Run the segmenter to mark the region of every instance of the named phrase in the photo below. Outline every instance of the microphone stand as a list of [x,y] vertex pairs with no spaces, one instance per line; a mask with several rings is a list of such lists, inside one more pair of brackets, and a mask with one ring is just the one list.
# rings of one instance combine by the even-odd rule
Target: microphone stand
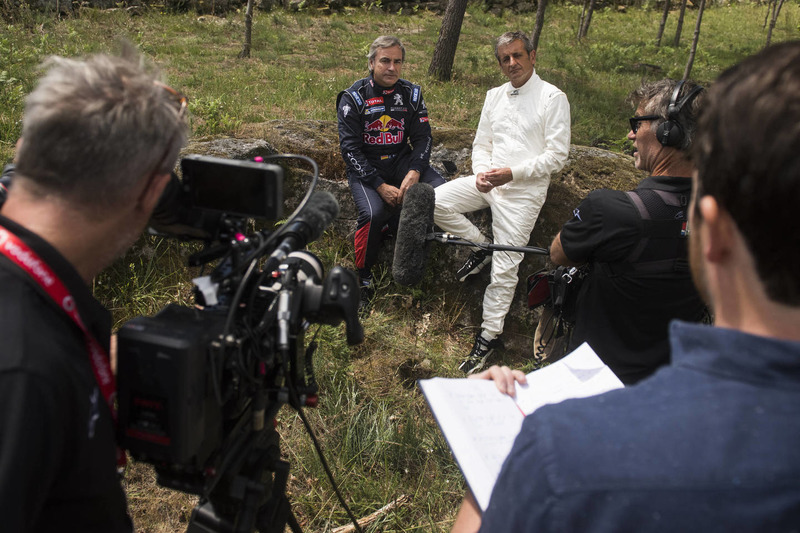
[[433,240],[440,243],[467,246],[478,247],[484,250],[493,251],[508,251],[526,253],[531,253],[537,255],[549,255],[549,249],[539,247],[519,246],[514,246],[490,243],[476,243],[448,233],[438,232],[427,234],[426,240]]

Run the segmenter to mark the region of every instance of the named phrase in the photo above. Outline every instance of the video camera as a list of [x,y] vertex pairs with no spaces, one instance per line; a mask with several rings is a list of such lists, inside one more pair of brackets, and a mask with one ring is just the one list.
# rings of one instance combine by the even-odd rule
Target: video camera
[[364,334],[358,319],[358,285],[354,273],[337,265],[325,276],[320,259],[302,248],[320,236],[338,213],[338,203],[330,193],[313,193],[319,175],[315,161],[303,156],[281,155],[266,159],[297,158],[311,163],[315,172],[309,191],[286,222],[273,231],[255,231],[247,235],[248,219],[276,222],[282,215],[283,168],[267,162],[234,161],[202,156],[188,156],[181,161],[182,181],[174,176],[153,216],[152,227],[163,235],[206,242],[204,248],[190,257],[188,264],[198,266],[217,261],[210,274],[194,279],[196,307],[169,305],[153,317],[138,317],[124,324],[118,333],[119,442],[134,458],[154,465],[160,485],[201,496],[187,531],[282,531],[287,521],[293,530],[299,531],[284,494],[289,465],[280,460],[279,439],[274,427],[276,413],[285,403],[296,409],[316,405],[317,391],[312,362],[316,342],[306,345],[304,335],[311,323],[335,325],[345,321],[348,344],[361,343]]

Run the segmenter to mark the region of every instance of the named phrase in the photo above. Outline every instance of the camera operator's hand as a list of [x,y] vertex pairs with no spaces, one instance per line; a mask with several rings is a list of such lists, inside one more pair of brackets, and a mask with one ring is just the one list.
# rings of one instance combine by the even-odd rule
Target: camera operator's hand
[[378,186],[377,191],[381,197],[389,206],[393,207],[397,207],[401,204],[402,200],[402,196],[400,190],[396,187],[385,183]]
[[499,391],[512,397],[515,397],[515,383],[522,385],[528,384],[524,373],[518,370],[512,370],[507,366],[501,366],[494,365],[489,368],[477,374],[470,375],[467,379],[480,379],[493,380],[496,386]]

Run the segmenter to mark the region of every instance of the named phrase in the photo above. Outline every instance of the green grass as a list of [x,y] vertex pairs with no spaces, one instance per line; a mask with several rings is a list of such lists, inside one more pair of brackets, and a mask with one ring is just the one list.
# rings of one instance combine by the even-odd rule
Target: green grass
[[[465,18],[450,84],[432,80],[426,73],[441,22],[438,16],[423,11],[393,15],[361,8],[325,17],[310,9],[300,13],[255,11],[251,59],[237,59],[244,33],[243,12],[218,17],[188,13],[162,13],[154,7],[134,17],[121,10],[80,9],[62,21],[33,14],[23,6],[0,27],[0,161],[10,161],[19,132],[24,99],[38,78],[36,66],[51,53],[71,56],[111,50],[118,36],[131,40],[164,70],[169,82],[190,96],[193,136],[238,134],[245,125],[281,118],[335,120],[334,100],[338,92],[366,73],[366,49],[376,34],[397,33],[409,49],[403,76],[423,85],[433,127],[476,127],[486,89],[503,82],[492,52],[492,38],[509,29],[533,29],[534,14],[497,17],[471,4]],[[363,517],[403,494],[409,501],[368,527],[367,531],[448,531],[464,490],[464,482],[414,382],[431,375],[453,376],[474,332],[457,329],[462,308],[449,307],[444,294],[396,287],[385,270],[378,273],[379,295],[372,313],[363,321],[367,338],[361,346],[347,346],[342,327],[320,327],[315,365],[321,390],[321,406],[307,413],[355,515]],[[683,75],[697,11],[687,11],[681,46],[654,47],[661,9],[628,7],[623,13],[610,8],[595,13],[587,39],[575,42],[580,5],[559,4],[550,6],[538,53],[537,72],[566,92],[571,103],[573,143],[624,149],[630,110],[624,98],[642,79]],[[193,248],[146,236],[93,282],[96,296],[113,310],[116,325],[138,314],[152,314],[169,302],[191,302],[191,271],[182,265]],[[308,531],[328,530],[347,522],[296,414],[284,409],[278,418],[284,454],[292,466],[289,494],[302,525]],[[763,45],[766,33],[761,27],[766,7],[745,3],[710,6],[705,15],[693,77],[704,82]],[[134,464],[128,470],[127,489],[138,531],[183,531],[195,500],[155,487],[151,470]],[[328,268],[336,264],[352,267],[352,245],[327,235],[310,247]],[[800,4],[786,4],[773,34],[773,42],[799,38]],[[662,41],[671,44],[677,15],[672,13]],[[642,69],[644,63],[659,67],[655,73]]]
[[115,329],[125,321],[136,316],[156,314],[168,301],[183,304],[191,303],[192,295],[191,277],[197,273],[196,269],[191,270],[185,267],[189,254],[200,249],[199,244],[189,243],[179,244],[161,237],[143,235],[126,253],[123,257],[116,261],[93,280],[93,290],[95,297],[100,300],[113,312]]
[[[244,124],[282,118],[335,120],[333,103],[338,92],[364,73],[367,44],[379,33],[395,33],[403,38],[409,50],[403,76],[423,85],[433,126],[476,126],[485,90],[503,81],[492,54],[492,38],[509,28],[533,29],[533,14],[498,17],[485,12],[476,4],[469,7],[463,25],[451,84],[434,81],[426,74],[440,25],[439,17],[431,13],[392,15],[353,7],[347,13],[322,16],[309,9],[300,13],[255,11],[253,26],[253,47],[250,59],[237,59],[244,33],[243,14],[235,11],[224,17],[186,13],[163,14],[153,7],[134,17],[123,10],[104,11],[82,8],[65,21],[41,17],[22,9],[12,22],[4,22],[0,32],[0,111],[0,159],[9,161],[19,129],[24,97],[36,83],[36,65],[49,54],[80,55],[112,49],[119,36],[133,41],[151,59],[161,65],[171,82],[192,98],[195,134],[235,134]],[[680,47],[670,46],[678,14],[671,13],[660,48],[654,45],[661,9],[632,8],[619,12],[610,7],[595,13],[588,37],[578,44],[575,37],[580,5],[560,4],[549,6],[538,54],[537,72],[563,89],[571,100],[574,144],[619,146],[627,133],[624,120],[630,113],[624,97],[645,77],[682,76],[694,29],[696,10],[688,10]],[[766,31],[762,28],[765,6],[738,4],[709,6],[704,19],[692,77],[704,82],[712,81],[720,71],[763,46]],[[785,5],[773,35],[774,42],[800,37],[800,8],[796,2]],[[643,70],[644,63],[659,67],[656,73]]]

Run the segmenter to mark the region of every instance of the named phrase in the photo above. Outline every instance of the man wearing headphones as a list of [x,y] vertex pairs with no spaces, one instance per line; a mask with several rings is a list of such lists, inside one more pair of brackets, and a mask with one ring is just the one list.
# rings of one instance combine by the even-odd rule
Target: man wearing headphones
[[687,155],[695,133],[697,112],[702,104],[704,89],[693,82],[666,79],[644,84],[630,95],[629,99],[636,109],[627,137],[633,142],[635,167],[652,175],[643,180],[635,191],[626,192],[604,189],[593,191],[580,204],[551,244],[551,260],[558,265],[575,266],[588,264],[589,272],[578,295],[575,327],[568,348],[568,352],[586,341],[626,385],[638,382],[669,361],[668,324],[672,319],[697,322],[704,317],[705,307],[692,282],[687,260],[688,212],[693,166]]

